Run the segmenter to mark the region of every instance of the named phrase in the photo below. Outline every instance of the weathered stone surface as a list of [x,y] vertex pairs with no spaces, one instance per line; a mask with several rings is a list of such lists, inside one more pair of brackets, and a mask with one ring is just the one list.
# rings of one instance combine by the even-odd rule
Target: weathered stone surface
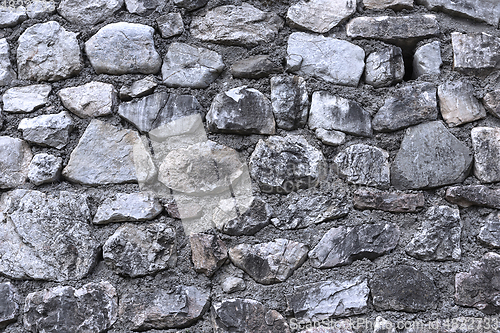
[[486,110],[490,112],[494,117],[500,118],[500,89],[499,89],[487,93],[484,97],[483,100],[483,104]]
[[196,9],[200,8],[204,6],[208,3],[208,0],[173,0],[174,3],[177,7],[184,8],[189,11],[192,11]]
[[113,110],[117,104],[117,92],[113,85],[100,82],[94,81],[80,86],[61,89],[58,93],[59,98],[65,107],[73,113],[82,118],[90,118],[112,114]]
[[[331,320],[326,322],[329,326],[324,327],[318,326],[319,324],[312,323],[308,322],[295,322],[294,325],[292,323],[291,327],[301,329],[301,328],[312,327],[305,330],[301,330],[300,333],[356,333],[352,329],[355,324],[357,326],[356,321],[352,321],[348,319],[343,320],[339,320],[332,322]],[[316,327],[313,326],[316,325]]]
[[53,148],[61,149],[65,147],[69,139],[69,134],[73,126],[73,121],[70,115],[67,111],[63,111],[57,114],[42,115],[34,118],[23,118],[17,128],[23,132],[23,137],[26,141],[44,146],[55,147]]
[[406,86],[392,91],[392,96],[386,99],[385,103],[374,116],[372,122],[373,130],[382,132],[394,131],[402,129],[428,121],[432,121],[436,120],[438,116],[437,97],[437,89],[432,83],[419,83]]
[[159,71],[161,64],[161,59],[155,48],[153,39],[154,29],[150,26],[139,24],[123,22],[119,22],[106,25],[101,29],[85,43],[85,50],[92,66],[97,74],[103,73],[116,75],[141,73],[142,74],[155,74]]
[[83,67],[80,48],[76,37],[77,33],[67,31],[57,22],[51,21],[44,23],[36,24],[26,29],[18,40],[17,57],[18,75],[20,79],[40,81],[56,81],[74,76],[79,74]]
[[323,144],[327,145],[336,146],[342,145],[346,140],[346,134],[342,132],[333,130],[326,130],[322,128],[316,128],[315,133],[316,137],[321,140]]
[[27,19],[26,9],[23,5],[16,8],[8,7],[4,5],[0,9],[0,28],[14,27]]
[[48,14],[52,14],[56,12],[56,3],[51,1],[39,0],[34,0],[26,5],[26,11],[29,18],[33,19],[40,18],[45,15]]
[[242,269],[248,274],[257,282],[263,284],[271,284],[283,282],[291,276],[295,270],[303,264],[307,257],[308,247],[304,244],[284,239],[277,239],[272,242],[253,245],[245,244],[241,244],[234,247],[229,250],[229,256],[234,265]]
[[[291,71],[303,76],[312,76],[334,84],[350,86],[357,86],[364,70],[364,65],[365,53],[362,48],[347,41],[321,36],[300,32],[296,32],[289,35],[287,52],[288,56],[287,61],[287,65]],[[344,65],[349,62],[349,66]]]
[[68,286],[59,286],[49,289],[32,293],[27,296],[24,307],[24,328],[29,331],[34,332],[79,332],[98,333],[107,331],[114,323],[117,319],[118,307],[118,297],[115,289],[107,280],[106,282],[92,283],[87,284],[78,289]]
[[496,209],[500,209],[500,189],[491,189],[486,186],[482,185],[470,185],[468,186],[461,186],[451,187],[447,189],[446,194],[446,199],[450,202],[458,205],[462,207],[468,207],[473,205],[482,206],[488,207]]
[[184,26],[181,14],[179,13],[168,13],[168,14],[158,17],[156,20],[160,33],[163,38],[169,38],[175,36],[181,35],[184,31]]
[[468,17],[491,24],[491,25],[498,26],[500,18],[500,4],[495,0],[465,0],[461,1],[445,0],[416,0],[416,3],[424,5],[429,9],[434,10],[439,10],[450,13]]
[[59,14],[72,23],[80,25],[95,25],[98,23],[102,22],[122,7],[124,0],[92,0],[88,1],[70,0],[62,0],[59,4],[57,9]]
[[363,0],[363,4],[365,8],[370,9],[392,9],[396,10],[407,9],[413,8],[413,0]]
[[274,13],[262,11],[247,3],[243,2],[241,6],[230,5],[217,7],[209,12],[204,16],[195,16],[191,22],[190,31],[193,37],[205,41],[232,45],[251,46],[255,46],[262,43],[268,43],[274,40],[277,36],[279,31],[283,26],[283,20]]
[[205,48],[192,46],[184,43],[171,43],[164,60],[162,68],[163,83],[169,87],[179,87],[202,88],[206,88],[217,78],[224,68],[224,64],[220,55],[214,51]]
[[355,144],[341,151],[334,159],[333,166],[340,177],[345,178],[349,184],[353,184],[364,185],[383,188],[387,188],[390,183],[389,154],[385,151],[377,147],[363,144]]
[[0,201],[0,272],[9,277],[17,279],[37,279],[58,281],[80,279],[87,275],[95,263],[99,246],[98,242],[94,239],[92,229],[89,223],[90,213],[85,196],[78,194],[62,191],[50,196],[38,191],[22,190],[15,190],[3,194]]
[[149,15],[159,7],[161,7],[157,9],[161,9],[165,4],[165,1],[159,0],[125,0],[126,9],[131,13],[141,15]]
[[17,317],[19,312],[18,297],[17,289],[9,282],[0,283],[0,329],[10,323],[15,321]]
[[500,181],[500,166],[497,161],[500,157],[500,128],[480,127],[476,127],[471,130],[471,135],[474,152],[474,175],[483,183],[488,183]]
[[474,88],[469,82],[459,81],[448,81],[438,86],[438,94],[441,113],[448,126],[453,127],[484,118],[486,117],[486,112],[484,108],[474,95]]
[[[469,34],[464,34],[457,32],[451,34],[454,59],[454,69],[469,74],[488,74],[495,70],[500,68],[500,61],[498,60],[500,56],[500,38],[485,33]],[[500,6],[498,8],[500,11]]]
[[439,75],[441,72],[440,68],[442,64],[441,51],[440,49],[441,45],[439,41],[435,41],[430,43],[423,45],[416,49],[413,59],[413,77],[416,78],[423,75]]
[[0,189],[5,189],[17,187],[25,183],[28,173],[28,168],[32,158],[31,150],[28,144],[24,141],[19,139],[6,136],[0,136],[0,170],[3,170],[0,174]]
[[167,290],[161,287],[153,289],[153,291],[134,294],[126,294],[121,297],[119,315],[131,323],[131,329],[135,331],[144,331],[150,329],[162,329],[189,326],[202,316],[209,306],[209,302],[210,292],[193,286],[183,286],[181,285]]
[[461,247],[460,242],[462,222],[461,222],[459,210],[446,206],[434,206],[428,209],[418,230],[406,247],[407,254],[422,260],[435,260],[439,261],[452,260],[458,261],[461,257]]
[[380,256],[393,250],[398,244],[400,233],[399,226],[387,223],[378,223],[376,224],[369,224],[352,227],[346,227],[342,226],[330,229],[322,238],[318,244],[309,252],[308,256],[311,261],[311,265],[316,268],[330,268],[350,264],[355,260],[366,258],[372,260]]
[[58,180],[62,166],[62,158],[52,155],[44,153],[41,153],[34,156],[29,167],[28,176],[30,182],[36,185],[41,185],[41,184],[54,182]]
[[227,277],[222,283],[221,285],[222,289],[225,293],[232,293],[245,290],[246,286],[245,282],[242,278],[236,277]]
[[275,134],[275,122],[272,109],[273,110],[271,102],[258,90],[245,86],[241,86],[219,94],[214,99],[210,109],[206,116],[207,126],[210,131],[217,132],[243,134]]
[[274,310],[270,310],[260,302],[250,299],[238,299],[231,299],[220,302],[215,302],[212,306],[212,322],[216,331],[222,333],[244,333],[248,332],[271,333],[291,333],[286,319],[281,314]]
[[273,211],[270,205],[269,205],[259,198],[254,197],[246,212],[241,212],[237,218],[225,222],[225,223],[218,227],[223,233],[235,236],[246,235],[252,235],[254,234],[269,224]]
[[439,297],[439,292],[432,280],[423,273],[411,266],[405,265],[399,265],[382,269],[376,272],[369,283],[374,306],[377,311],[390,310],[412,312],[425,311],[436,308]]
[[9,113],[28,113],[42,107],[48,103],[48,97],[52,89],[51,85],[41,84],[33,85],[21,87],[14,87],[7,90],[2,97],[3,101],[3,111]]
[[151,220],[158,216],[163,211],[163,207],[158,200],[154,197],[153,193],[144,192],[127,194],[125,193],[117,193],[114,197],[106,199],[99,207],[93,219],[93,224],[106,224],[112,222],[131,222]]
[[423,207],[425,203],[425,199],[423,193],[386,192],[374,189],[367,189],[360,189],[355,192],[354,201],[354,207],[358,209],[376,209],[396,213],[417,212],[419,208]]
[[401,47],[393,46],[388,46],[373,52],[366,58],[365,73],[365,82],[377,88],[382,87],[389,86],[402,81],[405,73],[405,69]]
[[17,78],[17,76],[12,67],[10,59],[10,48],[8,43],[6,39],[2,38],[0,41],[0,86],[10,85],[12,81]]
[[134,98],[141,97],[148,95],[152,93],[156,87],[158,85],[154,76],[148,76],[144,78],[136,81],[135,81],[130,85],[123,85],[119,92],[119,96],[121,100],[128,101]]
[[339,280],[335,280],[313,283],[307,285],[297,286],[293,288],[293,294],[286,295],[288,307],[297,319],[317,321],[334,317],[341,317],[361,314],[367,311],[370,289],[368,288],[367,281],[359,277],[353,279],[343,281]]
[[191,244],[192,259],[195,271],[210,276],[222,266],[228,257],[228,250],[224,242],[217,236],[199,233],[189,235],[190,246]]
[[468,176],[472,163],[472,154],[468,148],[464,144],[451,134],[441,121],[436,121],[418,125],[407,129],[399,150],[393,163],[391,169],[391,184],[398,189],[415,189],[432,188],[461,182]]
[[271,85],[271,100],[277,127],[288,130],[292,130],[304,127],[307,122],[309,102],[309,98],[306,86],[306,82],[302,77],[296,76],[291,76],[282,75],[272,77],[270,81]]
[[236,62],[232,65],[231,69],[231,73],[234,78],[246,78],[255,79],[267,77],[271,74],[281,72],[282,68],[270,60],[268,55],[257,55]]
[[308,188],[317,186],[326,174],[326,162],[322,152],[310,145],[302,136],[290,135],[286,137],[273,136],[266,140],[259,140],[251,156],[249,165],[252,178],[257,181],[260,187],[261,191],[269,193],[288,193],[295,190]]
[[484,225],[479,232],[478,239],[482,242],[488,246],[496,248],[500,248],[500,217],[498,213],[492,213],[486,218]]
[[125,224],[119,227],[112,236],[108,238],[103,247],[103,257],[104,261],[120,274],[132,277],[138,277],[175,267],[177,262],[176,243],[176,234],[173,228],[163,223],[152,223],[150,224]]
[[319,33],[325,33],[327,32],[352,15],[356,12],[356,2],[348,0],[312,0],[310,1],[301,1],[293,5],[288,9],[287,16],[287,20],[290,26],[304,29]]
[[[373,328],[373,333],[396,333],[396,325],[391,321],[387,320],[380,316],[377,316],[373,325],[374,329]],[[406,332],[404,333],[408,333],[410,332]]]
[[455,303],[462,306],[473,307],[487,314],[498,314],[500,310],[498,299],[500,295],[499,287],[497,277],[500,272],[500,255],[496,253],[490,252],[484,255],[481,261],[476,261],[472,263],[468,272],[462,272],[455,275]]

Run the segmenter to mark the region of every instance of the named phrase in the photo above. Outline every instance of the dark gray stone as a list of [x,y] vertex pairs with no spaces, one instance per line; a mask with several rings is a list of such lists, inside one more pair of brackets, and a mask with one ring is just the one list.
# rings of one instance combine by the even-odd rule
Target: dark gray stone
[[500,118],[500,89],[499,89],[486,93],[483,99],[483,104],[486,110],[490,112],[494,117]]
[[0,283],[0,328],[2,328],[10,323],[15,322],[19,313],[18,296],[17,290],[9,281],[4,283]]
[[241,214],[236,218],[228,221],[221,226],[217,226],[223,233],[235,236],[248,235],[253,235],[270,223],[271,216],[273,215],[273,211],[270,205],[269,205],[259,198],[253,198],[252,202],[249,207],[245,212],[238,212]]
[[405,73],[405,69],[402,52],[401,48],[394,46],[388,46],[373,52],[366,58],[365,73],[365,82],[375,87],[376,88],[389,86],[402,81]]
[[209,277],[215,273],[224,263],[228,257],[228,250],[224,242],[217,236],[200,233],[194,233],[189,236],[189,238],[191,249],[191,258],[196,272],[204,274]]
[[117,193],[112,197],[106,199],[99,207],[93,219],[93,224],[106,224],[112,222],[134,222],[152,220],[163,211],[163,207],[160,203],[159,200],[154,197],[153,193],[145,192],[140,192],[138,193],[132,193],[128,194],[124,193]]
[[85,1],[75,0],[62,0],[59,4],[57,9],[59,14],[67,20],[72,23],[80,25],[86,25],[93,26],[105,20],[112,15],[123,6],[124,0],[89,0]]
[[416,0],[416,4],[421,4],[432,10],[438,10],[457,15],[458,16],[464,16],[488,23],[496,27],[498,26],[500,18],[500,4],[495,0],[464,0],[460,1],[446,0]]
[[53,147],[57,149],[61,149],[65,147],[69,140],[69,136],[70,132],[73,128],[74,123],[70,115],[67,111],[63,111],[57,114],[42,115],[34,118],[23,118],[19,124],[18,129],[22,131],[24,139],[28,142],[44,146]]
[[440,68],[442,64],[441,51],[441,45],[439,41],[435,41],[430,43],[422,45],[415,51],[413,59],[413,77],[416,78],[423,75],[439,75],[441,72]]
[[396,213],[418,212],[418,208],[424,207],[425,199],[422,192],[416,193],[390,192],[386,192],[374,189],[370,189],[358,189],[354,194],[354,207],[358,209],[374,209]]
[[205,6],[208,2],[208,0],[173,0],[174,4],[178,7],[183,8],[189,11],[194,11],[192,10],[198,9]]
[[484,225],[481,229],[479,233],[478,238],[480,241],[488,246],[495,248],[500,248],[500,217],[498,213],[492,213],[486,218]]
[[497,161],[500,157],[500,128],[480,127],[476,127],[471,130],[472,145],[474,150],[474,175],[483,183],[491,183],[500,181],[500,166]]
[[450,202],[458,205],[462,207],[467,207],[475,205],[480,206],[488,207],[496,209],[500,209],[500,189],[490,189],[489,187],[482,185],[471,185],[467,186],[461,186],[451,187],[447,189],[445,198]]
[[307,122],[309,102],[309,98],[306,86],[306,81],[302,78],[298,76],[291,76],[282,75],[272,77],[270,81],[271,85],[271,100],[277,127],[288,130],[292,130],[304,127]]
[[278,73],[282,71],[282,68],[270,60],[268,55],[257,55],[236,62],[232,65],[231,69],[231,73],[234,78],[242,78],[257,79],[266,77],[274,73]]
[[448,81],[438,86],[438,95],[441,114],[448,126],[453,127],[481,119],[486,118],[486,112],[484,108],[474,95],[474,88],[472,84],[468,82],[455,80],[456,81]]
[[0,189],[5,189],[14,188],[25,183],[27,178],[29,165],[32,159],[32,153],[28,143],[20,139],[4,136],[0,136],[0,170],[3,170],[0,174]]
[[31,183],[38,185],[54,182],[58,180],[62,166],[62,159],[63,158],[44,153],[41,153],[34,156],[29,167],[28,177]]
[[168,14],[158,17],[156,20],[160,33],[163,38],[168,38],[180,35],[185,31],[183,22],[182,17],[180,13],[168,13]]

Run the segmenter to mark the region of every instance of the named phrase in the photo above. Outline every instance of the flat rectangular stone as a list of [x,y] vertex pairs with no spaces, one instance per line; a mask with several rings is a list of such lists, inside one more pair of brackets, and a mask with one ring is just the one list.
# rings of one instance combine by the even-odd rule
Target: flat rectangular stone
[[385,9],[387,8],[396,10],[407,9],[413,8],[413,0],[363,0],[363,4],[365,8],[370,9]]
[[489,74],[494,70],[500,68],[500,38],[484,33],[474,34],[463,34],[458,32],[454,32],[451,34],[452,40],[452,44],[454,56],[454,69],[467,74]]
[[354,207],[358,209],[376,209],[391,212],[416,212],[419,207],[423,207],[425,203],[425,199],[423,193],[386,192],[372,189],[360,189],[355,192],[354,201]]
[[449,13],[464,16],[488,23],[495,26],[498,26],[500,19],[500,2],[497,0],[459,0],[461,1],[453,0],[416,0],[416,3],[423,5],[432,10],[440,10]]
[[467,207],[475,205],[478,206],[482,206],[496,209],[500,209],[500,189],[492,189],[486,186],[482,185],[471,185],[467,186],[457,186],[448,188],[446,192],[446,200],[450,202],[458,205],[462,207]]

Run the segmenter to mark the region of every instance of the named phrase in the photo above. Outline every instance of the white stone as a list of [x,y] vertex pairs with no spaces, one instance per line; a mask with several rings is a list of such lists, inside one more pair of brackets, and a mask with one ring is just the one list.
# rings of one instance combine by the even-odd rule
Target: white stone
[[16,87],[8,89],[3,96],[4,112],[13,113],[29,113],[43,106],[48,103],[48,97],[52,89],[51,85],[39,84],[35,85],[20,87]]
[[62,0],[59,4],[58,9],[58,13],[70,22],[80,25],[89,25],[91,26],[104,21],[107,18],[122,7],[124,0],[84,0],[86,1],[78,0]]
[[95,224],[106,224],[112,222],[131,222],[151,220],[163,211],[163,207],[153,195],[152,193],[142,192],[128,194],[122,193],[118,193],[112,198],[106,199],[99,207],[94,217],[93,222]]
[[27,19],[26,11],[26,7],[20,6],[15,8],[2,6],[0,9],[0,28],[13,27],[21,23]]
[[342,132],[333,130],[326,130],[322,128],[316,128],[315,133],[316,137],[321,140],[323,144],[334,146],[338,146],[343,144],[346,140],[346,134]]
[[52,1],[40,0],[34,0],[27,4],[26,9],[27,14],[29,18],[33,19],[35,18],[39,18],[46,14],[53,14],[56,10],[56,3]]
[[19,139],[6,136],[0,136],[0,170],[3,170],[0,174],[0,189],[5,189],[17,187],[25,183],[28,173],[28,168],[32,158],[31,150],[28,144],[24,141]]
[[5,86],[10,84],[17,76],[12,67],[10,59],[10,50],[9,45],[5,37],[0,40],[0,86]]
[[113,85],[111,84],[94,81],[80,86],[61,89],[58,94],[64,106],[73,113],[82,118],[95,117],[107,115],[111,114],[118,102],[117,97],[117,92]]
[[450,127],[453,127],[481,119],[486,118],[486,111],[481,103],[475,98],[473,85],[467,82],[455,80],[446,82],[438,86],[438,95],[441,113],[443,118]]

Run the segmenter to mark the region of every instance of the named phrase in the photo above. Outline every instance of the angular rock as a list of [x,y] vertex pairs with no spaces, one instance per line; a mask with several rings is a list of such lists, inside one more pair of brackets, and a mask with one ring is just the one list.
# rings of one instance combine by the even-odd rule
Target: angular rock
[[115,107],[118,103],[117,96],[117,92],[113,85],[100,82],[94,81],[80,86],[61,89],[58,93],[59,98],[64,106],[73,113],[82,118],[90,118],[108,115],[112,114]]
[[387,188],[390,184],[389,154],[380,148],[363,144],[355,144],[342,151],[335,157],[333,162],[336,172],[350,184],[356,184],[383,188]]
[[163,211],[163,207],[152,193],[141,192],[128,194],[124,193],[117,193],[114,197],[106,199],[99,207],[93,219],[93,224],[106,224],[112,222],[132,222],[152,220]]
[[17,76],[12,67],[10,59],[10,48],[8,43],[6,39],[2,38],[0,41],[0,86],[10,85],[13,80],[17,78]]
[[398,244],[400,234],[400,230],[398,226],[394,224],[384,223],[370,224],[352,227],[346,227],[342,226],[330,229],[322,238],[316,246],[309,252],[308,256],[311,261],[311,265],[316,268],[330,268],[350,264],[355,260],[366,258],[372,260],[380,256],[393,250]]
[[286,137],[273,136],[266,140],[259,140],[251,156],[249,165],[252,178],[259,184],[261,191],[268,193],[288,193],[295,190],[316,187],[326,174],[326,162],[322,152],[312,146],[301,136],[290,135]]
[[194,233],[189,236],[190,246],[191,244],[192,259],[195,271],[199,273],[202,273],[209,277],[222,266],[228,257],[228,250],[224,242],[217,236],[199,233]]
[[62,0],[59,4],[57,9],[59,14],[72,23],[80,25],[87,25],[92,26],[104,21],[106,19],[111,16],[122,7],[124,0],[92,0],[88,1],[70,0]]
[[375,209],[389,212],[398,213],[417,212],[419,208],[423,207],[425,203],[425,199],[423,193],[386,192],[374,189],[370,189],[360,189],[355,192],[354,201],[354,207],[358,209]]
[[387,98],[384,104],[374,116],[372,122],[373,130],[381,132],[395,131],[425,122],[436,120],[438,116],[437,97],[437,89],[432,83],[418,83],[393,90],[391,97]]
[[65,30],[58,22],[52,21],[49,22],[36,24],[26,29],[18,39],[17,58],[18,73],[19,79],[39,81],[56,81],[74,76],[79,74],[83,67],[81,56],[80,48],[76,37],[76,33]]
[[393,10],[409,9],[413,8],[413,0],[363,0],[363,4],[365,8],[370,9],[395,9]]
[[273,213],[271,206],[266,203],[261,199],[254,197],[246,212],[239,212],[240,214],[237,218],[227,221],[221,226],[218,225],[219,230],[226,234],[235,236],[248,235],[253,235],[269,224]]
[[500,248],[500,217],[498,213],[491,213],[487,218],[484,224],[479,233],[478,238],[480,241],[488,246],[496,248]]
[[301,266],[307,258],[308,247],[304,244],[284,239],[277,239],[272,242],[253,245],[245,244],[241,244],[234,247],[229,250],[229,256],[233,264],[243,270],[248,274],[257,282],[265,285],[283,282],[289,278],[297,268]]
[[322,143],[326,145],[337,146],[344,144],[346,140],[346,134],[342,132],[333,130],[326,130],[322,128],[316,128],[315,133],[316,137],[322,141]]
[[243,2],[241,6],[230,5],[217,7],[207,12],[204,17],[198,16],[193,17],[190,29],[192,36],[202,41],[249,47],[264,43],[271,43],[277,36],[279,31],[283,26],[283,20],[274,13],[262,11],[247,3]]
[[102,73],[118,75],[125,74],[155,74],[159,71],[161,64],[161,59],[155,48],[153,39],[154,29],[150,26],[139,24],[123,22],[119,22],[106,25],[101,29],[85,43],[85,50],[92,66],[98,75]]
[[32,159],[32,154],[29,145],[23,140],[6,136],[0,136],[0,170],[3,170],[0,174],[0,189],[7,189],[19,186],[25,183],[29,169],[29,165]]
[[153,11],[157,10],[157,7],[163,8],[165,4],[165,2],[160,0],[125,0],[126,9],[131,13],[141,15],[148,15],[152,13]]
[[118,315],[118,297],[115,289],[107,280],[106,282],[92,283],[87,284],[78,289],[68,286],[59,286],[28,294],[25,301],[24,308],[24,328],[31,332],[81,332],[98,333],[107,331],[114,323],[117,319]]
[[500,181],[500,167],[498,164],[498,158],[500,158],[500,129],[487,127],[476,127],[471,130],[472,145],[474,150],[474,175],[483,183],[490,183]]
[[100,245],[94,238],[94,233],[89,223],[90,213],[85,196],[65,191],[60,191],[53,195],[47,195],[39,191],[21,190],[15,190],[3,194],[0,201],[0,272],[6,276],[16,279],[29,279],[59,281],[81,279],[87,275],[96,262],[97,251]]
[[237,277],[229,277],[225,279],[221,285],[222,289],[225,293],[232,293],[240,291],[245,291],[246,287],[245,281],[241,278]]
[[500,89],[499,89],[487,93],[484,97],[483,100],[483,104],[486,110],[490,112],[494,117],[500,118]]
[[310,129],[314,130],[320,128],[327,130],[338,130],[349,134],[369,137],[372,135],[371,118],[369,113],[364,110],[354,101],[333,95],[326,91],[317,91],[313,93],[308,123]]
[[402,52],[401,48],[394,46],[388,46],[380,50],[372,52],[366,59],[365,72],[365,82],[375,87],[376,88],[389,86],[402,81],[405,73],[405,69]]
[[441,45],[439,41],[435,41],[430,43],[423,45],[416,49],[413,59],[413,77],[416,78],[423,75],[439,75],[441,72],[440,68],[442,64],[441,52],[440,49]]
[[113,235],[108,238],[103,246],[103,260],[114,270],[121,274],[132,278],[155,273],[162,270],[175,267],[177,262],[176,243],[176,234],[174,229],[166,224],[162,223],[152,223],[150,224],[125,224],[118,228]]
[[205,6],[208,2],[208,0],[173,0],[174,4],[178,7],[183,8],[189,11],[192,11],[200,8]]
[[0,283],[0,328],[4,327],[10,323],[15,322],[19,312],[18,297],[17,289],[9,282]]
[[43,16],[48,14],[48,15],[52,14],[56,12],[56,3],[51,1],[40,0],[36,0],[32,2],[31,2],[26,5],[26,11],[29,18],[33,19],[37,19],[43,17]]
[[293,5],[288,9],[287,16],[287,20],[290,26],[304,29],[319,33],[325,33],[327,32],[352,15],[356,12],[356,2],[348,0],[312,0],[310,1],[301,1]]
[[[290,34],[288,41],[287,54],[288,54],[287,65],[291,71],[303,76],[310,76],[315,77],[330,83],[349,86],[357,86],[364,70],[364,65],[365,53],[362,48],[346,41],[337,39],[300,32]],[[349,66],[344,65],[349,62]]]
[[5,2],[4,4],[0,9],[0,28],[14,27],[27,19],[26,8],[22,6],[15,8],[5,6]]
[[295,318],[302,320],[319,321],[333,317],[342,317],[355,315],[365,313],[368,308],[368,298],[370,291],[366,280],[359,277],[349,280],[335,280],[320,282],[299,286],[293,287],[293,293],[286,296],[288,308],[293,314]]
[[458,16],[464,16],[488,23],[496,27],[498,26],[500,18],[500,4],[495,0],[465,0],[461,1],[445,0],[416,0],[416,3],[421,4],[432,10],[438,10],[454,14],[458,14]]
[[[452,40],[454,67],[455,70],[468,74],[488,74],[495,70],[500,68],[500,61],[498,60],[500,56],[500,38],[485,33],[469,34],[464,34],[457,32],[451,34]],[[500,6],[498,8],[500,11]]]
[[376,272],[369,283],[374,307],[378,311],[390,310],[412,312],[427,311],[436,308],[439,297],[439,292],[433,281],[423,273],[411,266],[405,265],[397,265],[393,267],[381,269]]
[[462,222],[461,222],[459,210],[446,206],[433,206],[427,210],[423,221],[420,227],[406,247],[407,254],[422,260],[435,260],[439,261],[452,260],[458,261],[461,257],[461,247],[460,242]]
[[120,99],[128,101],[134,98],[141,97],[148,95],[152,93],[156,87],[158,85],[154,76],[148,76],[144,78],[134,82],[130,85],[123,85],[119,91],[119,95]]
[[236,62],[232,65],[231,69],[231,73],[234,78],[242,78],[257,79],[266,77],[274,73],[278,73],[282,71],[282,68],[270,60],[268,55],[257,55]]
[[34,118],[23,118],[17,128],[23,132],[23,137],[26,141],[44,146],[53,147],[57,149],[61,149],[65,147],[69,139],[69,134],[74,124],[70,115],[67,111],[63,111],[57,114],[42,115]]
[[168,13],[168,14],[158,17],[156,20],[162,38],[169,38],[175,36],[181,35],[184,31],[184,24],[180,13]]
[[391,169],[391,182],[394,187],[401,190],[408,189],[415,189],[432,188],[461,182],[468,176],[472,163],[472,154],[468,148],[454,136],[449,131],[441,121],[435,121],[418,125],[407,129],[399,150],[393,163]]
[[468,272],[461,272],[456,274],[455,279],[455,304],[462,306],[473,307],[489,315],[498,314],[500,310],[498,299],[500,292],[498,286],[498,282],[496,277],[500,274],[500,254],[489,252],[482,257],[481,261],[476,261],[472,263]]
[[210,131],[216,132],[242,134],[275,134],[275,122],[272,110],[272,104],[262,93],[255,89],[242,86],[216,95],[206,116],[207,126]]
[[451,187],[447,189],[446,194],[446,199],[450,202],[458,205],[462,207],[468,207],[474,205],[488,207],[496,209],[500,209],[500,189],[491,189],[486,186],[482,185],[470,185],[468,186],[461,186]]
[[28,176],[30,182],[36,185],[41,185],[41,184],[54,182],[58,180],[62,166],[62,159],[63,158],[44,153],[41,153],[34,156],[29,167]]
[[448,81],[438,86],[438,94],[441,113],[443,118],[450,127],[454,127],[466,123],[485,118],[486,116],[486,112],[484,108],[474,95],[474,89],[471,83],[460,81]]
[[309,97],[306,87],[306,83],[304,79],[298,76],[291,76],[282,75],[272,77],[270,81],[271,85],[271,100],[277,127],[288,130],[292,130],[304,127],[307,122],[309,102]]
[[48,103],[48,97],[52,89],[51,85],[42,84],[33,85],[20,87],[14,87],[7,90],[3,96],[3,111],[9,113],[28,113],[42,107]]

